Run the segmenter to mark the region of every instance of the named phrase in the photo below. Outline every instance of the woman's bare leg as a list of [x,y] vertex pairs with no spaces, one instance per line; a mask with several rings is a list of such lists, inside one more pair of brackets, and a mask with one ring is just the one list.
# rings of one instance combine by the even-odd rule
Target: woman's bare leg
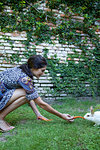
[[[42,116],[38,110],[33,100],[32,99],[31,104],[26,98],[26,93],[24,89],[16,89],[13,95],[9,101],[6,105],[4,109],[1,111],[0,112],[0,120],[2,121],[3,120],[4,121],[4,118],[11,112],[15,110],[15,109],[28,102],[30,105],[32,109],[36,115],[37,117],[41,115]],[[3,125],[4,128],[2,129],[6,128],[5,129],[9,128],[9,125],[8,124],[4,122],[4,123],[1,122],[0,124],[0,128],[2,128]]]
[[[20,106],[26,103],[30,103],[29,104],[36,115],[37,116],[41,115],[36,106],[33,100],[29,101],[24,97],[26,97],[26,93],[24,89],[20,88],[22,89],[16,89],[13,95],[6,105],[4,109],[1,111],[0,112],[0,119],[2,114],[2,118],[5,118],[7,114],[8,114],[12,111],[19,107]],[[4,112],[6,112],[6,115],[4,115]],[[12,104],[14,105],[11,105]],[[11,107],[8,107],[9,106]]]
[[17,108],[26,103],[26,101],[25,97],[20,97],[20,98],[16,100],[12,103],[10,104],[12,105],[10,105],[3,110],[0,114],[0,119],[4,120],[4,119],[9,113],[13,111]]
[[25,97],[26,93],[24,89],[22,88],[18,88],[20,89],[16,89],[12,96],[4,108],[4,109],[10,105],[15,101],[21,97]]
[[11,112],[20,106],[26,103],[27,101],[25,97],[25,92],[22,90],[17,89],[14,93],[13,95],[5,107],[1,112],[0,110],[0,127],[3,131],[7,131],[12,129],[15,128],[11,126],[6,122],[4,120],[4,118]]
[[27,101],[25,97],[26,93],[25,93],[24,89],[16,89],[13,95],[2,111],[0,111],[0,119],[4,119],[8,114],[20,106],[26,103]]

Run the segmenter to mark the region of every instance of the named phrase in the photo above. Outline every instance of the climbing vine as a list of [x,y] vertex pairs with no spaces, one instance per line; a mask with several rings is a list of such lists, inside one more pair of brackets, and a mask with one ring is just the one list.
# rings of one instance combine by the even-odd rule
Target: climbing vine
[[[81,53],[79,53],[73,48],[74,55],[68,55],[68,57],[64,63],[59,63],[60,61],[55,54],[50,60],[47,56],[48,50],[44,48],[44,54],[48,61],[48,68],[49,72],[52,77],[52,81],[54,85],[52,88],[55,95],[60,92],[68,94],[73,94],[77,96],[84,96],[88,95],[91,96],[95,96],[100,95],[99,90],[100,92],[100,81],[99,77],[100,75],[99,64],[100,60],[99,43],[99,35],[95,33],[99,31],[99,12],[100,4],[99,0],[82,0],[84,1],[76,0],[47,0],[40,1],[34,0],[4,0],[0,0],[0,27],[1,31],[5,33],[8,32],[12,32],[16,31],[16,30],[20,32],[25,31],[27,35],[27,39],[23,43],[25,46],[26,52],[23,53],[24,57],[28,58],[31,54],[36,53],[34,45],[32,50],[29,48],[32,43],[38,44],[43,42],[52,43],[52,35],[55,39],[59,39],[59,43],[71,45],[75,45],[77,49],[81,49]],[[21,61],[21,58],[19,57],[19,53],[13,54],[10,58],[6,57],[8,59],[13,63],[15,61]],[[48,8],[48,11],[44,11],[44,9],[39,9],[40,5],[44,4],[45,3]],[[59,17],[52,9],[62,12],[63,15]],[[82,20],[73,18],[76,16],[79,16],[83,18]],[[7,10],[6,6],[10,7],[11,11],[10,14]],[[9,39],[7,39],[11,45],[13,48],[13,42]],[[78,60],[78,64],[74,59],[76,58]],[[52,23],[53,27],[50,26]]]

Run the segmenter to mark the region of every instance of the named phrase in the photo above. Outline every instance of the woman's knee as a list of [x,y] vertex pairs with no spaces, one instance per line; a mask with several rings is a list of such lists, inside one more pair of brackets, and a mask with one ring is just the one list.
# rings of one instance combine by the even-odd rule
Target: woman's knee
[[[14,104],[18,102],[23,103],[27,103],[28,102],[26,98],[26,93],[24,89],[20,88],[21,89],[16,89],[13,94],[12,96],[6,105],[5,108],[12,104],[13,102]],[[17,100],[18,100],[18,101],[17,102]]]
[[10,100],[12,101],[16,100],[21,97],[26,98],[26,91],[22,88],[18,89],[16,89],[13,94]]

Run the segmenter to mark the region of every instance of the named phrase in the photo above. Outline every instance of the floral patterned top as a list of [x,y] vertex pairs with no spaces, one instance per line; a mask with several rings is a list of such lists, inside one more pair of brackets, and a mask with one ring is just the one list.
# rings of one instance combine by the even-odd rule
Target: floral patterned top
[[36,90],[35,89],[31,78],[26,74],[18,67],[13,67],[15,68],[11,68],[4,71],[0,72],[0,82],[1,82],[5,85],[6,89],[7,90],[3,93],[3,97],[0,100],[0,110],[2,110],[5,106],[9,100],[12,96],[14,92],[17,88],[22,88],[20,87],[24,88],[26,92],[26,97],[28,101],[33,100],[39,97],[39,96]]

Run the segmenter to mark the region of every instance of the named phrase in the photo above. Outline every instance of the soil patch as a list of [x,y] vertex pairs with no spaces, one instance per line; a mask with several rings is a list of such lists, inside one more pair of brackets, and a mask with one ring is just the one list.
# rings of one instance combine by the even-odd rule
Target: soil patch
[[16,133],[14,130],[11,134],[8,130],[8,132],[2,133],[0,136],[0,142],[7,142],[7,138],[6,137],[15,135]]

